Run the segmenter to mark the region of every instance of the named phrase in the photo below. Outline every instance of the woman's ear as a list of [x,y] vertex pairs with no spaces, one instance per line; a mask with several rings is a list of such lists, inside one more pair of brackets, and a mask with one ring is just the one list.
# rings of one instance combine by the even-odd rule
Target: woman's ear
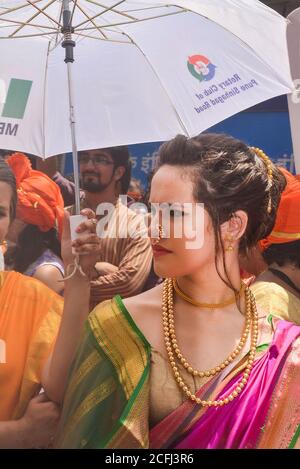
[[233,242],[237,242],[241,239],[245,232],[247,227],[248,221],[248,216],[246,212],[241,210],[239,210],[232,214],[231,218],[225,222],[221,226],[221,233],[223,242],[229,240]]

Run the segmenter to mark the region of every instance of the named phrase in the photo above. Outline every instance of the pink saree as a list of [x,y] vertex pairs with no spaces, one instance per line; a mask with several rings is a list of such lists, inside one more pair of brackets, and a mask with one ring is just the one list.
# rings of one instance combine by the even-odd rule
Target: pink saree
[[[256,448],[288,448],[295,447],[300,433],[300,327],[286,321],[280,320],[277,324],[273,339],[268,349],[256,359],[247,384],[242,393],[230,403],[222,407],[202,408],[188,400],[153,428],[150,433],[150,448],[202,449],[224,449],[233,448],[237,449]],[[198,395],[204,399],[220,399],[227,396],[234,388],[242,373],[242,365],[229,375],[221,384],[217,385],[215,377],[199,390]]]

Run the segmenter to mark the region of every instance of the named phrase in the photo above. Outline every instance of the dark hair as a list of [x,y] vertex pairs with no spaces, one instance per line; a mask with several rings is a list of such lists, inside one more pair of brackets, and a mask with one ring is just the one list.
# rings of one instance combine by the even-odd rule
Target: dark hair
[[14,174],[11,169],[7,164],[1,157],[0,159],[0,182],[3,182],[9,185],[11,189],[12,193],[10,204],[10,224],[14,220],[16,215],[17,198],[16,180]]
[[[170,141],[163,144],[159,150],[158,168],[164,165],[180,166],[187,171],[191,171],[192,178],[194,185],[194,197],[196,201],[203,203],[211,218],[214,230],[216,246],[216,260],[221,247],[223,254],[223,264],[227,275],[224,257],[224,248],[221,242],[220,225],[230,219],[235,211],[242,210],[248,214],[248,223],[245,233],[240,242],[240,252],[245,253],[247,249],[257,244],[259,240],[269,235],[274,225],[281,194],[286,184],[285,178],[276,167],[272,164],[273,176],[273,183],[270,189],[267,169],[263,161],[245,143],[227,135],[206,133],[189,139],[182,135],[178,135]],[[271,214],[267,210],[269,195],[271,195],[272,205]]]
[[0,158],[4,158],[8,156],[13,153],[14,153],[13,151],[6,149],[0,149]]
[[48,249],[61,258],[61,250],[60,243],[57,236],[57,232],[55,228],[53,228],[46,232],[42,232],[36,225],[28,224],[20,234],[17,243],[16,251],[14,252],[12,261],[14,270],[23,274],[29,266],[34,262]]
[[120,188],[122,194],[127,194],[131,178],[131,170],[132,166],[130,158],[129,150],[127,146],[117,146],[113,147],[105,148],[105,151],[109,152],[114,162],[114,167],[116,168],[122,166],[125,168],[124,174],[120,180]]
[[265,261],[268,265],[275,263],[280,266],[284,266],[289,264],[293,265],[300,270],[300,240],[296,240],[288,243],[273,244],[266,249],[262,254]]

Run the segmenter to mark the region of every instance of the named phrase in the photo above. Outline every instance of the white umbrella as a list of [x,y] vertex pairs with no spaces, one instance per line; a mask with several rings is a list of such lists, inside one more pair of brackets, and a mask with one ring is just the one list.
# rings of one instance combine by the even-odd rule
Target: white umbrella
[[[169,3],[159,0],[146,1],[106,0],[10,0],[0,2],[0,97],[0,147],[26,151],[44,157],[73,150],[75,181],[78,187],[77,150],[126,144],[166,140],[178,133],[192,136],[240,111],[267,99],[293,91],[286,42],[286,20],[257,0],[179,0]],[[63,63],[63,52],[60,45],[65,46],[68,74]],[[72,133],[68,131],[69,107]],[[77,196],[77,210],[80,204]]]

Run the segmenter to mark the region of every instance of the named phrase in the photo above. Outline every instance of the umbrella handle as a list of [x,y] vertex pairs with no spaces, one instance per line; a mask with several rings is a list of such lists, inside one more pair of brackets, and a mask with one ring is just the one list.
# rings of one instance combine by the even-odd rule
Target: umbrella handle
[[76,232],[76,228],[83,222],[88,219],[88,217],[83,215],[74,215],[70,216],[70,222],[71,240],[73,241],[86,232],[78,233]]
[[[74,263],[70,264],[68,267],[66,272],[67,276],[66,276],[61,280],[59,280],[59,282],[63,282],[70,279],[75,275],[78,270],[83,277],[87,277],[86,275],[83,271],[79,263],[79,255],[74,252],[74,251],[72,247],[72,252],[75,256]],[[77,238],[83,235],[86,232],[78,233],[76,232],[76,228],[84,221],[88,219],[88,217],[87,216],[79,215],[74,215],[70,216],[70,224],[71,240],[73,241]]]

